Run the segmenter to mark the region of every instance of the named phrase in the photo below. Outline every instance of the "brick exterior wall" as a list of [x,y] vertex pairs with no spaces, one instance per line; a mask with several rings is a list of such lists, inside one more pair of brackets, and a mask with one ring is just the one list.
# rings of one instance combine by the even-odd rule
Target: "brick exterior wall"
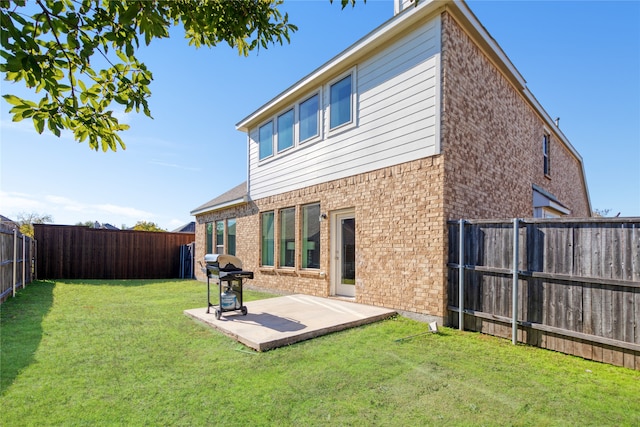
[[542,142],[545,129],[543,122],[528,103],[479,49],[449,14],[443,13],[442,18],[442,116],[441,130],[443,154],[445,158],[445,197],[446,216],[450,219],[467,218],[471,219],[533,217],[532,184],[536,184],[556,196],[560,202],[571,209],[571,216],[584,217],[590,214],[580,163],[559,140],[553,129],[546,128],[551,135],[551,177],[545,176],[543,169]]
[[[292,293],[301,293],[320,296],[330,296],[330,218],[321,222],[321,250],[320,269],[314,270],[263,267],[259,266],[260,252],[260,212],[276,211],[276,240],[278,235],[276,210],[296,206],[296,230],[301,229],[300,206],[320,202],[321,212],[329,214],[334,211],[349,208],[355,208],[356,230],[356,302],[431,315],[443,318],[445,314],[445,223],[441,188],[443,184],[443,160],[440,155],[370,172],[253,201],[246,206],[197,216],[196,257],[201,260],[204,253],[206,223],[219,219],[236,217],[237,255],[244,263],[243,268],[254,271],[255,278],[246,285]],[[198,270],[198,279],[205,280],[204,274]]]

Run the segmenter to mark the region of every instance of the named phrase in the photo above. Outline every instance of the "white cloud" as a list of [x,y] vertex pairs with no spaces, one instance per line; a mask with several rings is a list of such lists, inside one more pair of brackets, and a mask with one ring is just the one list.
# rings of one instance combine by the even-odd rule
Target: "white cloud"
[[123,206],[109,203],[97,204],[87,203],[62,196],[54,195],[47,195],[43,196],[13,192],[0,191],[0,213],[10,218],[14,217],[23,212],[30,213],[35,212],[52,216],[56,224],[72,224],[89,220],[94,220],[111,223],[117,225],[134,223],[141,220],[151,221],[155,217],[153,213],[130,206]]
[[131,219],[140,220],[146,218],[150,218],[154,216],[154,214],[149,212],[130,207],[119,206],[110,204],[103,204],[99,205],[92,205],[90,206],[100,212],[108,214],[113,214],[130,218]]
[[7,213],[4,215],[11,214],[15,214],[23,212],[31,212],[41,210],[46,207],[41,201],[29,194],[14,192],[10,192],[0,191],[0,211]]
[[87,206],[79,202],[65,197],[53,195],[46,195],[44,198],[47,202],[56,207],[74,212],[81,212],[87,208]]

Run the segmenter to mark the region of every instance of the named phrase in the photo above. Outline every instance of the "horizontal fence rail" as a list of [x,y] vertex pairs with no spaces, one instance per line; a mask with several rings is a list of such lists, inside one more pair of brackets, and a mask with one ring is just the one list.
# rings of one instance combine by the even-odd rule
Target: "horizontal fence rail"
[[587,358],[640,370],[640,218],[607,218],[603,219],[518,220],[506,221],[462,220],[449,223],[448,303],[450,323],[457,327],[505,337],[511,337],[514,343],[518,341]]
[[10,296],[15,296],[17,290],[24,287],[33,280],[35,272],[34,270],[35,262],[35,243],[33,239],[20,233],[17,229],[9,229],[4,227],[0,227],[0,302],[4,301]]
[[38,243],[38,279],[157,279],[180,278],[183,259],[181,255],[181,247],[192,243],[195,239],[195,233],[179,233],[96,229],[80,226],[45,225],[34,224],[35,236]]

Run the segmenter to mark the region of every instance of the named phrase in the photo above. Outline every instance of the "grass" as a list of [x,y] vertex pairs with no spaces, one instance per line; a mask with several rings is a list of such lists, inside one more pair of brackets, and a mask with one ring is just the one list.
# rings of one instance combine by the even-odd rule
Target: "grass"
[[[186,317],[182,310],[206,306],[206,285],[193,281],[62,281],[34,283],[1,306],[0,426],[70,425],[130,426],[275,425],[280,426],[351,425],[492,425],[612,425],[640,425],[640,372],[590,361],[522,345],[514,346],[507,340],[444,328],[437,334],[424,334],[428,325],[400,317],[258,354],[229,338]],[[245,301],[273,296],[245,291]]]

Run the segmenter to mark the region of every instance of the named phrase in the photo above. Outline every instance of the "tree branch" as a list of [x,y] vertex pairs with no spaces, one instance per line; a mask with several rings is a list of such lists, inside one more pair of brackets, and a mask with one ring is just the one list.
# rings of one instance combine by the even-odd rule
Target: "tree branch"
[[46,18],[49,23],[51,30],[53,35],[59,48],[67,60],[69,68],[69,80],[71,91],[71,97],[76,100],[75,92],[75,88],[73,76],[72,60],[70,59],[58,37],[56,30],[52,22],[50,14],[48,9],[42,4],[41,0],[36,0],[36,2],[40,7],[45,15]]

